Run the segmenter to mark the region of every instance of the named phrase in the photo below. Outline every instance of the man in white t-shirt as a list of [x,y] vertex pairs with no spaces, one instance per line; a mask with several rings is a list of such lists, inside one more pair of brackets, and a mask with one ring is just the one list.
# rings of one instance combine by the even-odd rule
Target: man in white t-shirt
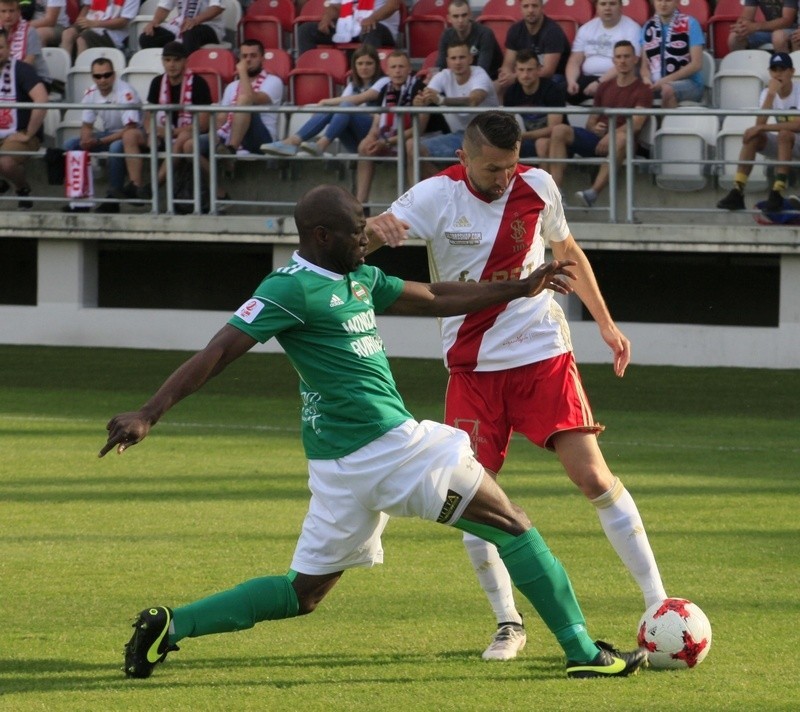
[[[646,608],[667,597],[636,504],[619,479],[610,472],[596,439],[604,427],[595,421],[578,373],[565,314],[551,295],[543,294],[525,302],[521,300],[466,316],[445,317],[440,321],[444,356],[450,375],[446,395],[445,422],[468,432],[478,461],[496,477],[504,462],[511,434],[516,431],[538,446],[555,452],[568,475],[595,507],[607,537],[641,588]],[[373,218],[370,227],[390,228],[399,219],[408,229],[407,236],[427,240],[431,274],[444,281],[493,282],[523,279],[542,263],[548,246],[555,258],[575,261],[574,291],[599,326],[600,334],[612,352],[614,373],[621,378],[630,360],[630,343],[614,322],[599,289],[591,265],[568,228],[557,186],[548,172],[518,165],[521,131],[513,114],[488,110],[474,117],[464,135],[464,148],[457,152],[460,163],[416,185],[392,204],[390,213]],[[495,547],[485,545],[476,537],[465,534],[465,544],[478,577],[491,602],[499,626],[492,643],[482,656],[489,661],[513,659],[525,643],[525,632],[513,598],[509,577]]]
[[329,0],[325,4],[323,15],[318,23],[311,22],[301,23],[298,32],[298,55],[321,44],[326,45],[355,42],[380,47],[395,47],[400,21],[400,0]]
[[[225,31],[223,16],[225,2],[238,2],[238,0],[160,0],[154,14],[152,21],[146,25],[139,37],[139,43],[141,48],[164,47],[168,42],[179,40],[190,53],[206,44],[220,43],[224,39]],[[167,22],[167,17],[177,6],[177,14]]]
[[[413,106],[481,107],[497,107],[499,103],[493,83],[486,71],[480,67],[472,65],[472,57],[469,46],[464,40],[455,40],[447,46],[447,68],[439,72],[432,78],[427,87],[414,98]],[[443,116],[451,133],[423,138],[420,142],[419,153],[422,158],[428,156],[455,159],[456,151],[461,148],[464,132],[473,115],[468,113],[444,113]],[[436,164],[422,163],[420,169],[422,178],[430,177],[437,172]],[[413,145],[408,144],[407,151],[409,161],[413,160]]]
[[767,115],[758,116],[754,125],[745,131],[739,160],[745,162],[738,166],[734,186],[728,194],[716,204],[718,208],[729,210],[745,210],[744,190],[757,153],[776,161],[774,181],[766,201],[761,207],[765,213],[777,213],[785,208],[782,192],[786,189],[791,166],[800,164],[800,118],[795,114],[800,106],[800,82],[793,80],[794,70],[792,58],[788,53],[779,52],[772,55],[769,65],[770,81],[760,95],[759,108],[766,110],[790,110],[794,115],[778,115],[773,123]]
[[69,25],[69,20],[66,10],[66,0],[36,0],[34,6],[34,14],[29,23],[38,33],[42,46],[59,46],[63,32]]
[[80,12],[73,25],[65,30],[62,34],[61,47],[72,54],[74,47],[76,56],[90,47],[113,47],[124,51],[128,38],[128,25],[138,14],[140,0],[83,0]]
[[597,0],[595,18],[580,27],[572,45],[572,51],[565,70],[568,100],[571,104],[580,104],[593,98],[600,83],[616,77],[616,71],[613,60],[614,46],[620,39],[632,42],[637,58],[641,51],[641,38],[642,28],[632,19],[622,14],[621,0]]
[[[135,159],[123,158],[122,154],[139,154],[144,135],[141,128],[140,99],[135,89],[125,82],[117,78],[112,62],[106,58],[98,58],[92,62],[91,71],[94,82],[86,91],[81,101],[86,107],[83,111],[80,135],[66,142],[63,147],[65,151],[82,150],[93,152],[109,152],[108,161],[109,192],[107,197],[115,201],[102,203],[95,211],[101,213],[120,213],[119,199],[149,197],[144,187],[132,182],[125,186],[126,162]],[[64,212],[87,212],[89,207],[66,206]],[[124,110],[114,110],[102,107],[109,104],[130,106]]]

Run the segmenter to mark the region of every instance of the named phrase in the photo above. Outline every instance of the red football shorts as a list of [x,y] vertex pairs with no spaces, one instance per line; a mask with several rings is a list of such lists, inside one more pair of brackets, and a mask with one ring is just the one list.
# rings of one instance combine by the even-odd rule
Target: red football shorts
[[598,434],[605,428],[595,421],[572,353],[567,353],[540,362],[508,370],[485,372],[458,372],[450,376],[447,389],[445,408],[445,422],[468,433],[477,459],[487,469],[498,473],[503,464],[512,432],[519,432],[540,447],[552,449],[552,437],[561,431],[574,430]]

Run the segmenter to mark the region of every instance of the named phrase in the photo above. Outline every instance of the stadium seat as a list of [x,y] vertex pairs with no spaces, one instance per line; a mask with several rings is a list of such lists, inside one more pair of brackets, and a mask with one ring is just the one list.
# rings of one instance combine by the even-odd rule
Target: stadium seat
[[[479,11],[479,16],[483,15],[495,17],[510,17],[514,22],[522,19],[521,9],[518,0],[488,0]],[[557,0],[547,0],[551,2],[557,2]]]
[[69,21],[70,25],[74,24],[80,12],[80,4],[79,0],[66,0],[66,11]]
[[290,103],[297,105],[316,104],[322,99],[335,96],[337,88],[345,85],[349,64],[345,53],[339,49],[326,47],[308,50],[298,57],[294,68],[289,74],[289,85]]
[[327,0],[306,0],[293,22],[293,46],[295,49],[299,46],[298,37],[299,26],[304,23],[311,22],[318,23],[323,15]]
[[696,109],[682,111],[676,110],[665,116],[654,137],[654,158],[661,160],[670,159],[676,162],[665,162],[654,165],[656,184],[662,188],[678,191],[695,191],[704,188],[711,172],[709,164],[699,162],[712,157],[717,138],[718,120],[714,115],[698,115]]
[[800,49],[790,53],[790,57],[792,58],[795,70],[794,75],[796,77],[800,77]]
[[274,48],[265,50],[262,66],[270,73],[278,76],[285,85],[287,85],[292,67],[292,62],[290,54],[285,50]]
[[701,105],[710,107],[715,106],[714,88],[715,72],[715,60],[710,52],[703,50],[703,62],[702,69],[704,89],[704,96],[700,102],[688,101],[683,101],[679,102],[679,106],[692,106]]
[[126,67],[126,59],[124,54],[120,49],[105,47],[93,47],[81,52],[76,58],[72,68],[67,72],[66,91],[66,102],[80,102],[85,92],[93,82],[91,75],[91,63],[98,58],[108,58],[119,76]]
[[187,69],[191,69],[195,73],[203,77],[207,82],[211,91],[213,103],[217,103],[220,99],[223,88],[232,81],[236,73],[236,59],[230,50],[219,48],[204,47],[192,52],[187,61]]
[[[711,16],[708,21],[708,32],[709,44],[715,59],[722,59],[729,53],[728,40],[732,26],[742,13],[743,5],[743,0],[718,0]],[[763,22],[765,18],[761,9],[757,8],[755,17],[756,21]]]
[[154,70],[144,67],[135,68],[128,67],[121,73],[120,78],[132,86],[136,91],[143,103],[146,102],[152,80],[163,72],[163,70]]
[[447,28],[447,21],[439,15],[415,15],[412,11],[405,23],[404,31],[406,48],[412,61],[420,61],[431,52],[438,49],[439,39]]
[[148,48],[139,50],[130,57],[127,63],[127,69],[135,69],[155,71],[159,73],[163,73],[162,54],[163,48]]
[[[591,0],[548,0],[545,4],[545,11],[548,17],[562,19],[567,18],[577,22],[579,26],[584,24],[592,19],[594,15],[594,7]],[[622,13],[627,14],[624,8]],[[643,0],[646,4],[648,0]],[[622,1],[624,6],[625,0]]]
[[476,22],[485,26],[491,29],[498,43],[504,52],[505,48],[506,37],[509,29],[512,24],[517,21],[508,16],[486,15],[482,15],[477,18]]
[[64,144],[70,139],[79,137],[81,129],[82,123],[81,119],[83,111],[82,109],[69,109],[65,111],[64,115],[58,123],[55,133],[55,145],[60,148],[63,148]]
[[683,13],[691,16],[698,20],[704,33],[707,32],[708,24],[710,13],[709,5],[707,0],[678,0],[678,10]]
[[643,25],[649,18],[653,16],[653,12],[650,7],[648,0],[622,0],[622,14],[631,18],[640,25]]
[[67,76],[72,66],[72,62],[70,54],[62,48],[58,47],[42,47],[42,55],[52,81],[62,85],[60,89],[51,89],[49,96],[49,101],[60,101],[65,99]]
[[436,68],[436,61],[438,57],[438,50],[430,53],[424,60],[420,68],[416,73],[416,77],[428,78],[432,70]]
[[723,57],[714,78],[714,95],[717,107],[723,109],[757,108],[760,92],[769,79],[768,64],[771,54],[763,50],[755,49],[730,52]]
[[[743,136],[745,130],[756,123],[756,116],[725,116],[716,139],[716,160],[718,160],[718,183],[720,188],[727,190],[733,188],[737,166],[736,162],[741,149]],[[768,188],[768,178],[766,172],[766,164],[761,161],[754,166],[745,188],[746,192],[762,192]],[[757,153],[756,161],[761,157]]]
[[258,39],[267,48],[290,49],[292,32],[295,17],[295,6],[292,0],[255,0],[246,10],[239,26],[239,40],[252,39]]

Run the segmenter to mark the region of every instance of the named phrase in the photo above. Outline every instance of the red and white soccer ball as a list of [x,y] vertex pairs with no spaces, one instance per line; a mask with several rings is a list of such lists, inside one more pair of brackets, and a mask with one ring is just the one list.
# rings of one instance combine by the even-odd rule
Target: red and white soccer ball
[[640,620],[638,628],[638,645],[647,649],[650,665],[654,668],[693,668],[703,661],[709,651],[712,640],[712,631],[707,617],[698,606],[686,599],[669,598],[648,608]]

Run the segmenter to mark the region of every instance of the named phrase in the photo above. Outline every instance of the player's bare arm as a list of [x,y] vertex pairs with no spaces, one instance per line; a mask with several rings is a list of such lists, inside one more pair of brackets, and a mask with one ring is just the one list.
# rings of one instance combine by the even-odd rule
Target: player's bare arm
[[116,447],[118,454],[122,454],[127,448],[140,442],[148,433],[151,427],[173,406],[181,400],[199,389],[210,379],[222,371],[225,367],[251,349],[257,343],[254,339],[238,329],[226,324],[211,340],[208,345],[185,362],[170,376],[158,390],[139,410],[120,414],[111,419],[107,425],[108,440],[99,453],[100,458]]
[[408,236],[409,225],[391,213],[385,212],[380,215],[373,217],[367,219],[366,229],[365,229],[369,242],[367,249],[367,253],[373,252],[384,245],[388,245],[391,247],[399,247],[404,243]]
[[571,234],[566,240],[559,242],[553,241],[550,246],[554,257],[559,260],[573,260],[576,264],[574,271],[578,275],[573,289],[598,325],[602,338],[612,350],[614,357],[613,369],[616,375],[622,378],[631,358],[631,349],[630,342],[616,325],[602,296],[592,268],[585,254]]
[[571,260],[555,260],[541,266],[524,279],[492,282],[440,282],[429,284],[407,281],[399,298],[386,311],[393,314],[442,317],[474,312],[519,298],[535,296],[545,289],[550,289],[557,293],[569,294],[573,286],[562,278],[577,279],[571,268],[576,264]]

